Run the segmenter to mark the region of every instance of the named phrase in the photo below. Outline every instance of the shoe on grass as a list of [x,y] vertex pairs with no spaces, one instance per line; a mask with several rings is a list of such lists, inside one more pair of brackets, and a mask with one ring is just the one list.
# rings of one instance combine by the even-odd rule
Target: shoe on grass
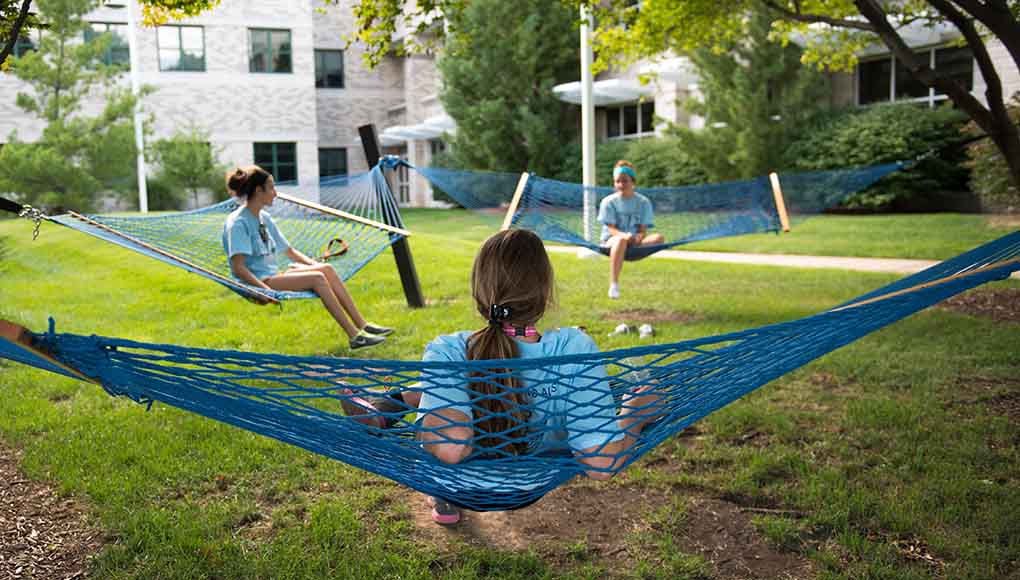
[[431,514],[433,521],[441,525],[452,525],[458,523],[461,518],[461,510],[451,503],[435,497],[430,496],[427,501],[432,508]]
[[611,284],[608,290],[608,297],[611,299],[620,299],[620,293],[619,288],[617,284]]
[[394,330],[393,328],[377,325],[369,322],[361,329],[364,331],[374,335],[381,336],[385,336],[391,334]]
[[376,345],[385,341],[386,337],[369,333],[362,329],[358,334],[350,339],[350,346],[351,350],[355,350]]

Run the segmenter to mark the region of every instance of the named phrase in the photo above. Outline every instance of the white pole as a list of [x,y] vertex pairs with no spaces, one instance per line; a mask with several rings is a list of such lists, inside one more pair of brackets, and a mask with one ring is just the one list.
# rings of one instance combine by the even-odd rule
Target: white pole
[[593,24],[592,15],[585,5],[580,8],[581,23],[580,28],[581,91],[582,127],[582,158],[584,194],[583,204],[584,238],[589,241],[593,240],[592,224],[593,220],[594,192],[590,188],[595,187],[595,136],[594,109],[592,93],[592,64],[593,56],[590,38],[591,30]]
[[139,53],[136,36],[137,8],[137,0],[128,0],[128,22],[127,27],[129,50],[130,77],[132,92],[138,100],[134,109],[134,124],[135,142],[137,150],[137,164],[139,203],[139,208],[142,213],[148,213],[148,204],[146,180],[146,167],[144,155],[144,146],[143,123],[140,96],[140,85],[138,77],[139,69]]

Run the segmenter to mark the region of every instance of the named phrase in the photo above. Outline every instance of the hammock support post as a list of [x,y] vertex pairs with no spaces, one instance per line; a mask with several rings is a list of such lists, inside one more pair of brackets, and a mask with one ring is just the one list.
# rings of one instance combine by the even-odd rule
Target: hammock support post
[[512,224],[513,218],[516,212],[530,176],[529,172],[523,172],[515,190],[513,197],[509,206],[500,231],[508,230]]
[[[425,306],[425,302],[411,252],[406,235],[402,235],[391,246],[407,303],[411,308],[420,308]],[[381,157],[381,147],[378,139],[378,135],[374,124],[368,124],[357,127],[368,165],[373,168],[378,164]],[[390,183],[390,178],[388,172],[384,171],[388,186]],[[395,224],[389,224],[395,227]]]
[[783,233],[790,232],[790,224],[780,183],[778,173],[772,171],[769,175],[777,212],[780,222]]

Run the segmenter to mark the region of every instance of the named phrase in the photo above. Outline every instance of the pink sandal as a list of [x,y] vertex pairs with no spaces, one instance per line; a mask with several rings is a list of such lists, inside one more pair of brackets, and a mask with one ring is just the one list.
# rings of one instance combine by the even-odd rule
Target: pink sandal
[[451,503],[435,497],[428,496],[427,501],[432,508],[431,514],[433,521],[441,525],[452,525],[458,523],[461,518],[461,510]]

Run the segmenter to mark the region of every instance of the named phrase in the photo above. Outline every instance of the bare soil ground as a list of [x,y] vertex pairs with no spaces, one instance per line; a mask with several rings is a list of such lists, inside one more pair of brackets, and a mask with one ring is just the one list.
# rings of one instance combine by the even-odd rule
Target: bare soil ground
[[90,558],[97,554],[103,543],[101,533],[88,525],[87,508],[74,500],[61,497],[47,484],[26,478],[19,470],[20,452],[0,444],[0,580],[27,579],[69,579],[83,577]]
[[[781,551],[769,545],[750,522],[754,514],[734,503],[714,498],[693,496],[687,491],[649,488],[645,485],[605,485],[576,481],[559,488],[532,506],[511,512],[464,512],[462,522],[453,526],[439,526],[431,521],[431,511],[422,495],[408,491],[406,501],[411,505],[418,533],[444,550],[457,541],[515,551],[531,550],[552,562],[568,564],[579,559],[602,566],[613,576],[631,569],[640,556],[655,558],[656,548],[640,542],[654,532],[671,534],[676,545],[685,553],[702,556],[711,565],[713,578],[719,580],[780,579],[810,579],[816,577],[811,562],[799,554]],[[658,508],[669,508],[676,500],[686,504],[686,513],[677,526],[664,524],[651,514]],[[584,554],[577,554],[577,546],[584,546]]]
[[1020,288],[983,288],[969,291],[955,296],[938,305],[937,308],[945,309],[960,312],[977,317],[990,318],[998,322],[1007,322],[1020,323]]

